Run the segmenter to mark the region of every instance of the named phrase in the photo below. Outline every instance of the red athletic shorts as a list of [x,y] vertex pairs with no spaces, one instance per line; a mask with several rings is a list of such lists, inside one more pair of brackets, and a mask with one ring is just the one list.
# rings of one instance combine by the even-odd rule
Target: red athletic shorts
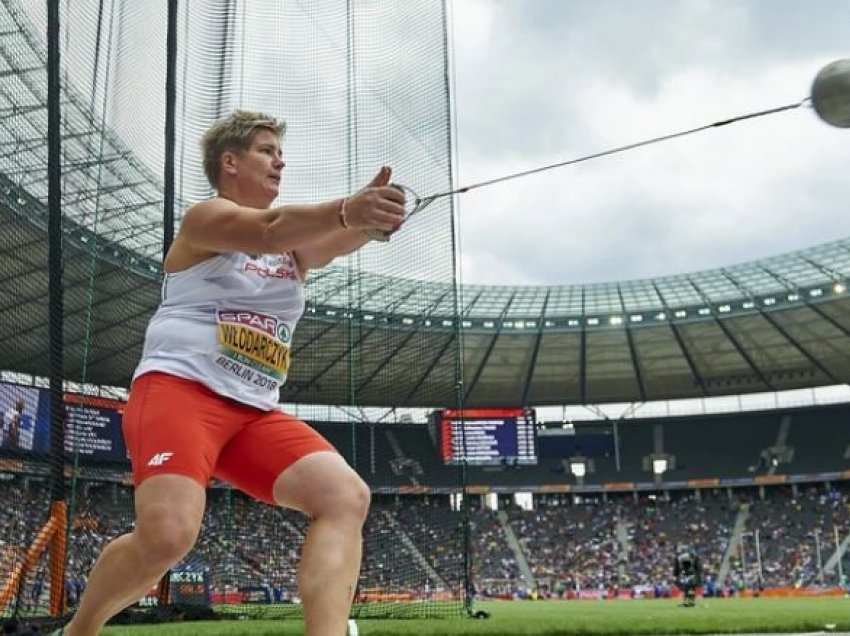
[[148,372],[135,380],[123,416],[123,433],[132,465],[134,482],[137,486],[148,477],[161,474],[178,474],[188,476],[207,488],[211,477],[222,479],[259,500],[274,504],[272,492],[274,482],[285,469],[304,456],[319,451],[335,451],[332,445],[306,423],[279,411],[263,411],[220,396],[198,382],[159,372]]

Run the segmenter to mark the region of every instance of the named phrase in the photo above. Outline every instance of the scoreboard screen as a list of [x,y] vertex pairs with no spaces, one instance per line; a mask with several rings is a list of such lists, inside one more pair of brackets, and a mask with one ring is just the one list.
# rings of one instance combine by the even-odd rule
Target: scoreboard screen
[[468,464],[487,465],[522,464],[537,464],[535,414],[533,409],[512,408],[508,409],[469,409],[459,410],[447,409],[435,413],[439,427],[442,459],[447,464],[458,464],[465,458]]
[[[126,462],[127,458],[121,427],[122,414],[125,404],[118,400],[96,396],[67,393],[63,394],[65,434],[65,451],[70,455],[78,453],[82,460],[118,462]],[[0,452],[11,450],[17,452],[48,453],[51,446],[51,401],[48,389],[34,386],[0,382]]]

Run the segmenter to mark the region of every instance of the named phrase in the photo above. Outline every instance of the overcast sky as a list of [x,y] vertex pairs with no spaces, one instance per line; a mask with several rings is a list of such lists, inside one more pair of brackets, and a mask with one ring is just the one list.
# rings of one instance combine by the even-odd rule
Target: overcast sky
[[[796,102],[808,95],[813,77],[827,62],[850,57],[850,0],[451,0],[458,186],[575,157],[751,112]],[[829,127],[807,108],[756,119],[478,190],[459,196],[463,280],[467,283],[508,284],[566,284],[642,278],[716,268],[850,236],[850,130]]]

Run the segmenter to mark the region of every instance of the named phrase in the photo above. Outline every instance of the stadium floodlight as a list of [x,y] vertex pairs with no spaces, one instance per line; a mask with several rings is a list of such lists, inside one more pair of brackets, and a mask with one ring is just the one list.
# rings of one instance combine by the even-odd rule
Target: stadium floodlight
[[668,470],[668,460],[665,458],[656,458],[652,460],[652,467],[654,475],[661,475]]
[[571,459],[570,462],[570,470],[573,475],[578,478],[582,478],[586,475],[587,467],[585,461],[580,459]]

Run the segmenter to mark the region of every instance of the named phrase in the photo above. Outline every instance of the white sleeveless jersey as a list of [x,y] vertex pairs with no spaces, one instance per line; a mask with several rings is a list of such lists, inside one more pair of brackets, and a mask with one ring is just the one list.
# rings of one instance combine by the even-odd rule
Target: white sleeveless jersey
[[183,271],[165,275],[162,286],[162,300],[147,329],[142,356],[133,379],[147,372],[158,371],[198,381],[218,394],[263,410],[277,409],[280,388],[286,380],[290,361],[290,347],[295,327],[304,310],[304,293],[294,258],[289,253],[254,256],[236,252],[219,254]]

